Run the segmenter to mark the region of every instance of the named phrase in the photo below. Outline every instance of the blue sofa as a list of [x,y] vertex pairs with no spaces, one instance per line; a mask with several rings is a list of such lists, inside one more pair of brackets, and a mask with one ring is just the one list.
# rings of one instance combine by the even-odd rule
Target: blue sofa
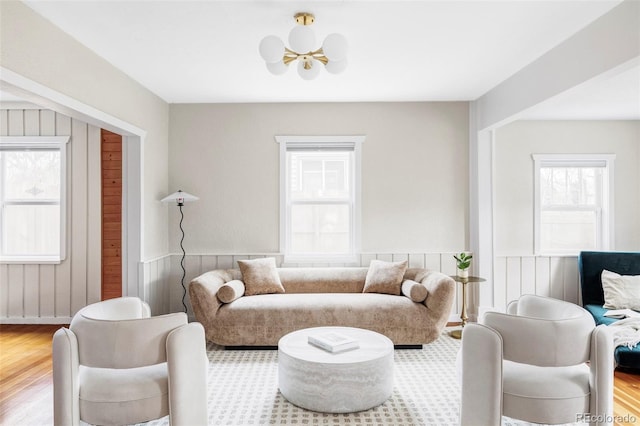
[[[618,320],[602,316],[607,310],[603,308],[604,300],[601,278],[601,274],[604,269],[623,275],[640,275],[640,252],[606,252],[584,251],[579,254],[578,262],[583,307],[592,314],[597,324],[610,324]],[[640,344],[632,349],[625,347],[617,347],[615,351],[615,359],[619,367],[640,373]]]

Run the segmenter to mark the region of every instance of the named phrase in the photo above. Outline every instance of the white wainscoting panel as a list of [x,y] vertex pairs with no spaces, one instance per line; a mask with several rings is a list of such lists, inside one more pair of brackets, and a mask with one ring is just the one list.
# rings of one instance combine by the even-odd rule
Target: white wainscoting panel
[[99,300],[101,284],[101,255],[100,152],[100,130],[95,127],[49,110],[31,109],[0,109],[0,134],[4,136],[71,136],[67,151],[67,226],[66,259],[59,264],[0,264],[0,323],[17,324],[66,324],[77,310],[86,305]]
[[494,264],[494,275],[495,279],[493,307],[499,310],[504,310],[509,302],[518,298],[524,294],[533,294],[555,298],[579,304],[581,300],[580,295],[578,266],[576,256],[496,256]]
[[[182,298],[183,292],[181,284],[182,270],[180,264],[182,254],[172,254],[142,263],[145,299],[151,306],[153,315],[183,311]],[[341,266],[368,266],[371,260],[376,259],[388,261],[398,261],[407,260],[410,267],[421,267],[437,270],[449,275],[454,275],[456,271],[455,261],[452,253],[364,253],[360,255],[358,264],[354,265],[318,263],[310,264],[287,264],[286,267],[318,267]],[[185,300],[190,318],[194,318],[189,300],[188,291],[189,282],[194,278],[208,271],[216,269],[232,269],[237,268],[237,260],[271,257],[275,257],[277,265],[281,266],[285,257],[278,253],[252,253],[250,254],[186,254],[185,259],[185,268],[186,272],[184,281],[187,292]],[[461,288],[459,284],[456,289],[456,295],[450,321],[459,321],[461,306]]]

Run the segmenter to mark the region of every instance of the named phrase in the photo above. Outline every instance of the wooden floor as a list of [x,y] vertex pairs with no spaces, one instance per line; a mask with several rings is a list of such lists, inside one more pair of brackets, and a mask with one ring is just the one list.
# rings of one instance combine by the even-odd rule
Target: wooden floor
[[[55,325],[0,325],[0,425],[23,426],[42,426],[52,424],[52,373],[51,342],[53,334],[60,326]],[[640,376],[616,371],[614,379],[614,416],[616,425],[640,425]],[[46,414],[38,418],[37,424],[29,424],[15,418],[17,409],[34,401],[47,401],[51,410]]]

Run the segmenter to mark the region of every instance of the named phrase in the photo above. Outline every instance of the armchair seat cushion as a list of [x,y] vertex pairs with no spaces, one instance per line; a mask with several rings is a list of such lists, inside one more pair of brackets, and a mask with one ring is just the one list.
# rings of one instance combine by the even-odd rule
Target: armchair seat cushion
[[[589,383],[590,371],[586,364],[564,367],[538,367],[504,360],[503,365],[504,415],[538,423],[570,423],[576,421],[575,413],[589,413],[590,395]],[[522,413],[527,413],[526,419]]]
[[143,367],[124,369],[100,368],[79,366],[79,379],[82,384],[80,388],[80,406],[81,418],[88,423],[104,425],[113,424],[127,424],[156,419],[169,414],[168,397],[168,375],[166,362]]

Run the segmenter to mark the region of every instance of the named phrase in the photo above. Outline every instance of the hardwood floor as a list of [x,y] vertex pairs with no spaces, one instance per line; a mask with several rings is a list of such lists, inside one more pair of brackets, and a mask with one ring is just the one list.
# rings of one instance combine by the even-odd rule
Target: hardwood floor
[[[51,342],[53,334],[61,326],[57,325],[0,325],[0,425],[23,426],[39,426],[53,424],[52,402],[52,373]],[[640,425],[640,376],[616,370],[614,380],[614,409],[615,425]],[[40,413],[35,424],[16,417],[17,408],[30,404],[51,407],[46,413]]]
[[[60,325],[0,325],[0,424],[10,426],[38,426],[53,423],[52,376],[52,367],[51,344],[53,335]],[[43,399],[50,401],[49,405],[50,409],[45,416],[38,416],[37,424],[27,424],[16,417],[19,408]]]

